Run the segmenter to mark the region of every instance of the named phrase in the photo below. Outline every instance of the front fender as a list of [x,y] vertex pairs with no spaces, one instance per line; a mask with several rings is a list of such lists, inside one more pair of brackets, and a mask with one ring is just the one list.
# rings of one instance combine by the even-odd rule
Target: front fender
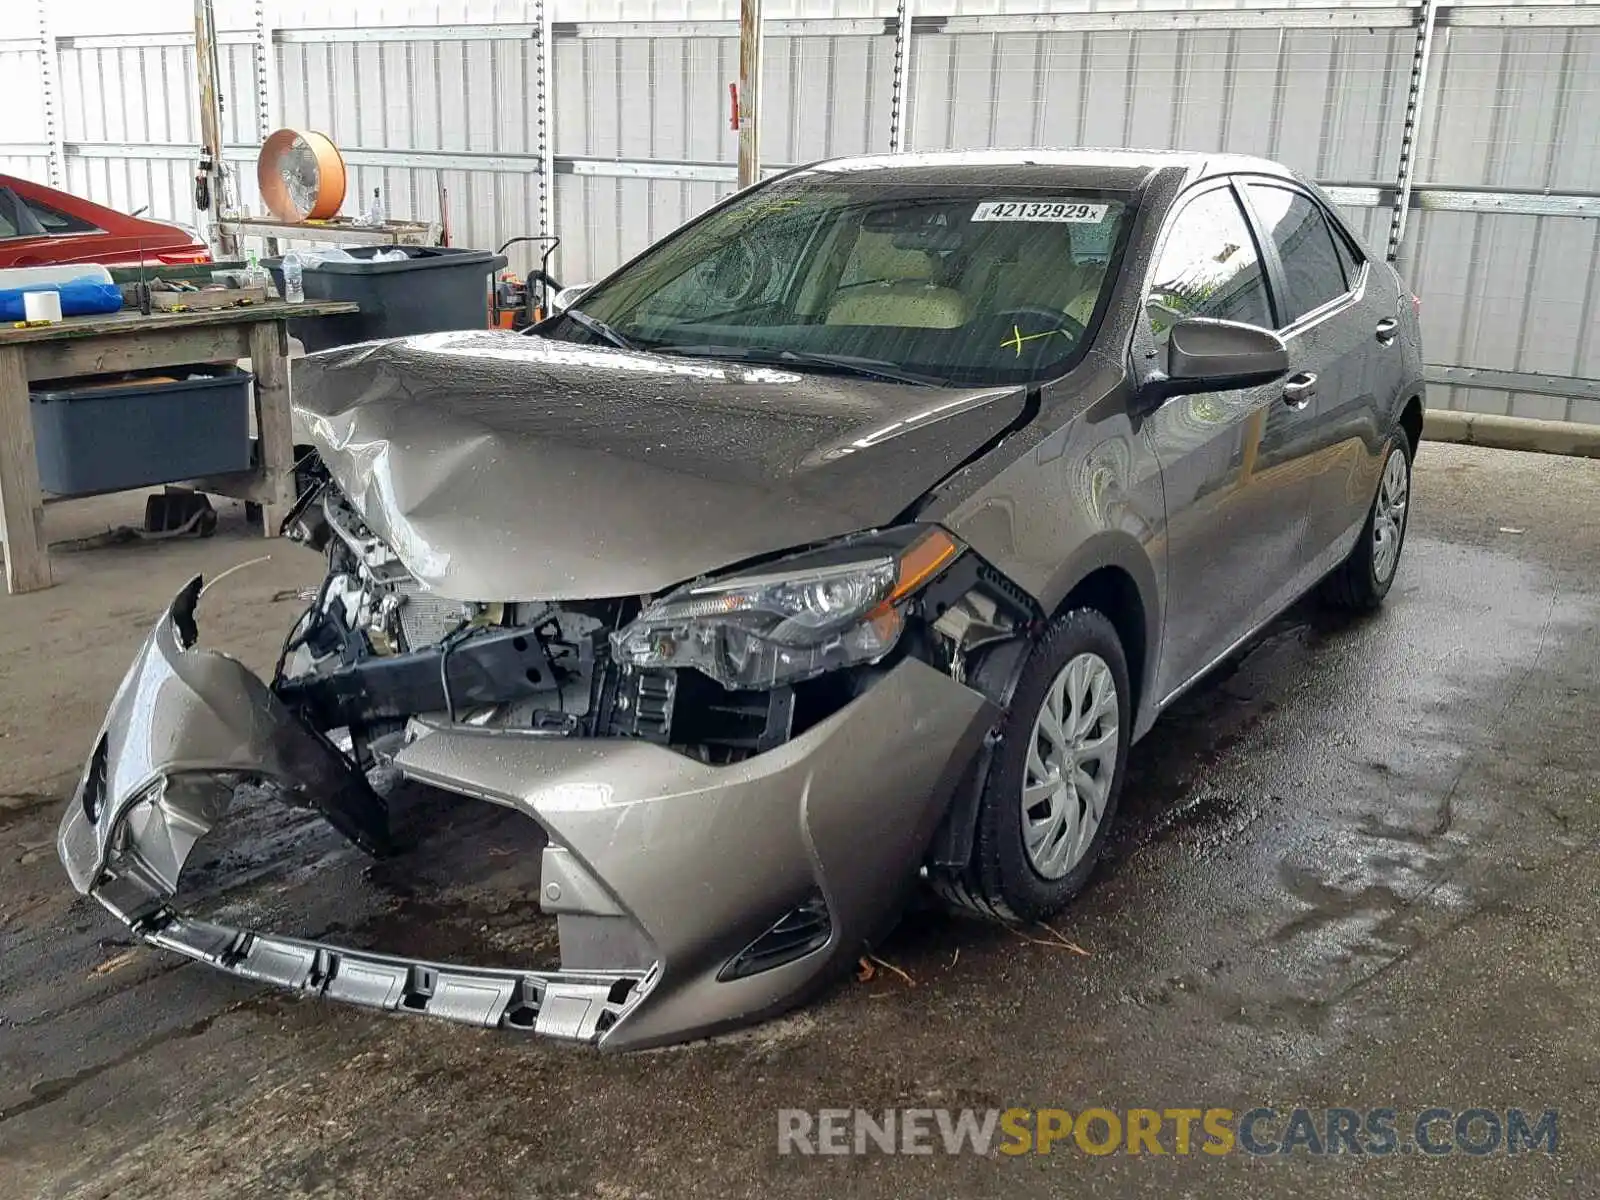
[[1107,568],[1119,570],[1131,578],[1140,598],[1146,649],[1139,693],[1142,697],[1153,698],[1155,673],[1161,636],[1162,590],[1157,576],[1154,555],[1162,554],[1163,544],[1159,538],[1148,544],[1124,530],[1107,530],[1092,536],[1068,556],[1046,583],[1044,601],[1047,612],[1056,613],[1077,586],[1097,571]]
[[[1036,600],[1047,615],[1056,613],[1071,591],[1098,569],[1113,567],[1130,577],[1139,595],[1145,650],[1141,681],[1141,730],[1149,721],[1155,667],[1158,661],[1165,585],[1166,509],[1160,466],[1143,432],[1128,415],[1128,384],[1124,374],[1105,367],[1100,378],[1077,385],[1100,394],[1086,409],[1066,414],[1063,425],[1039,437],[1038,442],[982,487],[947,510],[929,513]],[[1062,405],[1046,404],[1044,412],[1061,411]]]

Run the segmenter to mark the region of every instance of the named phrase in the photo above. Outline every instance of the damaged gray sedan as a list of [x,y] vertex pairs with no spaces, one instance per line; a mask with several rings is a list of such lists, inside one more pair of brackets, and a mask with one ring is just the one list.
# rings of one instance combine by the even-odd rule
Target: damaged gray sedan
[[[890,930],[916,886],[998,920],[1034,920],[1058,911],[1090,878],[1115,813],[1129,748],[1185,687],[1310,588],[1355,609],[1377,607],[1397,572],[1423,407],[1415,301],[1314,187],[1266,161],[1169,154],[1036,152],[854,159],[795,170],[739,194],[666,238],[533,331],[436,334],[329,350],[295,363],[296,414],[312,453],[286,533],[327,557],[328,575],[292,628],[270,682],[197,643],[198,579],[158,622],[117,694],[59,834],[70,878],[150,942],[245,977],[358,1003],[631,1048],[677,1040],[772,1014],[808,995]],[[355,845],[381,856],[391,840],[382,781],[397,777],[518,812],[544,832],[538,899],[559,925],[560,967],[527,971],[425,961],[232,927],[185,914],[179,901],[184,861],[245,789],[318,810]]]

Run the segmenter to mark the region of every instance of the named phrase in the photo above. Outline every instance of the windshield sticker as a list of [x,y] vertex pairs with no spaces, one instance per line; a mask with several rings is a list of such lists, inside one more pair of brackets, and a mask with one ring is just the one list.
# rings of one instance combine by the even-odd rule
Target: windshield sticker
[[988,201],[977,205],[970,219],[975,222],[1019,221],[1024,222],[1050,222],[1084,224],[1097,224],[1103,221],[1108,210],[1108,205],[1077,202],[1016,201]]

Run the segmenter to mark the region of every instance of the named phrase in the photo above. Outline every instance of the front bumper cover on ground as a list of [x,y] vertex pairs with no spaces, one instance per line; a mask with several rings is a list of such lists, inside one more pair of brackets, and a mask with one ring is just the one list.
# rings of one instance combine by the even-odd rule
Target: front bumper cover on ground
[[[674,1041],[759,1018],[793,1004],[892,923],[950,794],[995,713],[985,698],[916,660],[903,660],[849,705],[783,746],[732,766],[708,766],[667,748],[628,739],[548,739],[441,726],[426,728],[395,760],[402,773],[419,782],[513,808],[533,818],[548,833],[540,901],[560,922],[562,967],[554,971],[487,969],[417,960],[243,930],[181,915],[172,905],[182,869],[196,842],[225,817],[241,784],[321,808],[349,837],[370,846],[382,835],[381,804],[343,756],[289,712],[262,682],[234,659],[194,647],[195,579],[151,632],[115,698],[82,781],[63,819],[57,844],[72,881],[150,942],[243,977],[387,1010],[420,1012],[487,1026],[517,1028],[624,1048]],[[796,907],[821,903],[829,917],[827,943],[772,968],[730,978],[726,966]]]

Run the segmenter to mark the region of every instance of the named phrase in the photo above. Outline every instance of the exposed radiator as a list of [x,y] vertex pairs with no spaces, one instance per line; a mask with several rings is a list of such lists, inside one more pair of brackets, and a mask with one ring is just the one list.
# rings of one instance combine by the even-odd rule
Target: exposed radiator
[[394,584],[393,594],[400,600],[397,615],[407,649],[415,650],[436,644],[471,618],[469,607],[460,601],[447,599],[425,590],[416,581],[408,580]]

